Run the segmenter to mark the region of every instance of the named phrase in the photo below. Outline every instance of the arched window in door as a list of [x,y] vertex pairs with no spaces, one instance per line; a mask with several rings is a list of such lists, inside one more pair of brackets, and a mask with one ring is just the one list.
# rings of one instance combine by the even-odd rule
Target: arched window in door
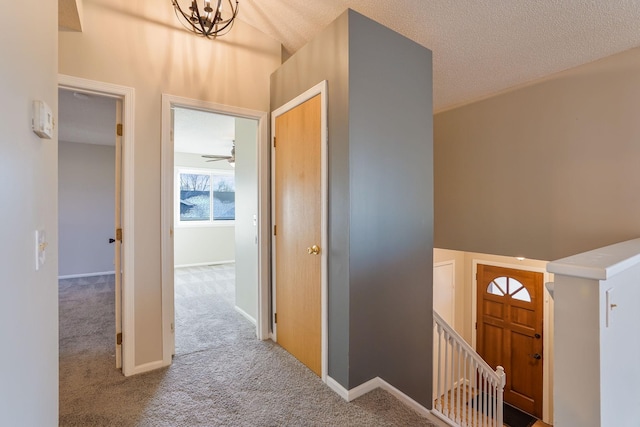
[[487,288],[487,292],[492,295],[503,296],[508,295],[514,299],[527,302],[531,302],[530,294],[523,284],[513,278],[503,276],[496,278],[490,282]]

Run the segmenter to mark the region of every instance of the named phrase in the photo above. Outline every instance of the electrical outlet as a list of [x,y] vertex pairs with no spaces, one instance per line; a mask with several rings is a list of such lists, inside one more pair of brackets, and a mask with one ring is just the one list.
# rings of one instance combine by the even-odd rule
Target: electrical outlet
[[46,240],[46,234],[44,230],[35,230],[35,268],[37,272],[40,268],[45,263],[46,259],[46,249],[48,244]]

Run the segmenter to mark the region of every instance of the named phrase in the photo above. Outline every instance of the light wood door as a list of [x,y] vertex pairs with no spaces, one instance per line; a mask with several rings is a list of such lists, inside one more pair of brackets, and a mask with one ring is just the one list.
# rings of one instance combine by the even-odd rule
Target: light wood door
[[498,364],[504,367],[507,379],[504,394],[504,401],[539,418],[542,416],[543,375],[543,273],[525,271],[479,264],[477,268],[478,293],[477,298],[477,351],[495,369]]
[[321,104],[319,94],[276,118],[275,174],[275,240],[276,316],[277,340],[279,344],[318,375],[321,375],[321,254],[308,253],[314,245],[321,246]]

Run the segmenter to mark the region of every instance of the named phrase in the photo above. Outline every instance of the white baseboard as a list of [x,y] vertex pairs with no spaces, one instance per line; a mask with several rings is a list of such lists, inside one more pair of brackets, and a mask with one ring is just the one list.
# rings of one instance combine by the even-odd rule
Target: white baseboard
[[236,305],[235,308],[236,311],[248,320],[255,326],[256,324],[256,320],[246,312],[242,309]]
[[204,266],[217,265],[233,263],[235,263],[235,260],[225,260],[221,261],[205,262],[200,263],[184,264],[179,265],[175,265],[174,268],[178,268],[197,267]]
[[58,276],[59,280],[63,279],[82,278],[87,277],[91,277],[107,275],[114,275],[116,271],[107,271],[106,272],[84,273],[78,274],[64,275]]
[[380,388],[390,393],[404,404],[412,409],[422,416],[439,426],[448,426],[442,420],[434,415],[431,410],[427,409],[419,403],[384,380],[379,377],[377,377],[349,390],[346,389],[334,379],[328,376],[327,379],[327,385],[342,398],[349,402],[370,392],[377,388]]
[[159,360],[135,366],[129,373],[125,374],[126,376],[135,375],[151,371],[167,366],[163,360]]
[[350,401],[349,398],[349,391],[346,389],[330,376],[327,376],[327,380],[326,383],[329,388],[335,392],[346,401]]

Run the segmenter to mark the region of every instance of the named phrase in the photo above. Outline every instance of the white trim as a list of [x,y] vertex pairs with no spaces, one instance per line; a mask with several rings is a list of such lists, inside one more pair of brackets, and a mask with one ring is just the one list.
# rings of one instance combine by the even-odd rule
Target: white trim
[[255,318],[254,318],[245,311],[236,305],[235,308],[236,311],[244,317],[255,326],[257,323]]
[[77,278],[92,277],[108,275],[114,275],[116,271],[108,271],[106,272],[84,273],[79,274],[75,274],[58,276],[58,280],[67,279]]
[[430,421],[438,425],[442,425],[442,419],[436,418],[437,414],[428,409],[398,389],[379,377],[376,377],[350,390],[346,389],[335,380],[328,376],[326,382],[327,386],[335,392],[346,401],[350,402],[378,388],[385,390],[396,398],[402,403]]
[[[328,134],[327,109],[328,103],[328,89],[327,81],[324,80],[273,111],[271,115],[272,140],[271,147],[271,190],[272,204],[271,215],[275,220],[275,192],[274,188],[275,182],[275,151],[273,145],[276,128],[276,118],[317,95],[321,95],[321,227],[321,319],[321,377],[323,382],[327,383],[328,357],[328,278],[328,181],[328,165],[327,156]],[[275,240],[272,240],[272,307],[274,314],[276,310],[276,293],[275,266],[276,259]],[[272,339],[277,342],[277,327],[273,322]],[[272,221],[270,229],[273,225]]]
[[159,369],[165,366],[162,360],[158,360],[156,361],[150,362],[139,365],[135,367],[129,375],[135,375],[140,374],[158,369]]
[[519,264],[514,264],[484,260],[477,258],[472,258],[472,300],[471,315],[472,345],[475,350],[477,347],[477,331],[474,325],[477,320],[477,265],[480,264],[492,266],[526,271],[543,273],[543,336],[543,400],[542,404],[543,408],[542,421],[546,423],[550,423],[552,415],[550,409],[552,394],[548,392],[551,380],[550,365],[552,364],[550,348],[551,343],[549,330],[554,326],[550,324],[550,303],[551,297],[544,283],[550,282],[550,275],[544,267],[536,267]]
[[183,268],[193,267],[210,266],[216,265],[231,264],[235,263],[235,260],[224,260],[222,261],[215,261],[198,263],[188,264],[176,265],[175,264],[174,269]]
[[349,391],[340,384],[330,376],[327,376],[326,385],[337,394],[345,400],[345,401],[349,402],[353,399],[350,399]]
[[258,229],[258,296],[256,326],[256,336],[262,340],[267,339],[269,331],[269,303],[268,299],[269,287],[269,223],[268,174],[268,136],[267,113],[248,109],[181,97],[162,93],[161,176],[161,201],[162,307],[163,366],[171,365],[172,356],[175,352],[175,336],[172,330],[174,319],[174,258],[173,254],[174,208],[174,147],[172,135],[172,117],[171,108],[175,106],[213,112],[221,114],[257,120],[258,124],[257,148],[258,152],[258,214],[259,218]]
[[135,92],[133,88],[60,74],[58,74],[58,86],[62,88],[121,99],[123,107],[122,121],[123,126],[122,147],[122,225],[124,237],[122,244],[123,258],[122,263],[123,267],[122,280],[123,285],[122,302],[122,324],[123,342],[122,373],[127,376],[137,373],[139,368],[135,364],[135,297],[134,234],[134,210],[135,200],[134,193],[135,115]]

